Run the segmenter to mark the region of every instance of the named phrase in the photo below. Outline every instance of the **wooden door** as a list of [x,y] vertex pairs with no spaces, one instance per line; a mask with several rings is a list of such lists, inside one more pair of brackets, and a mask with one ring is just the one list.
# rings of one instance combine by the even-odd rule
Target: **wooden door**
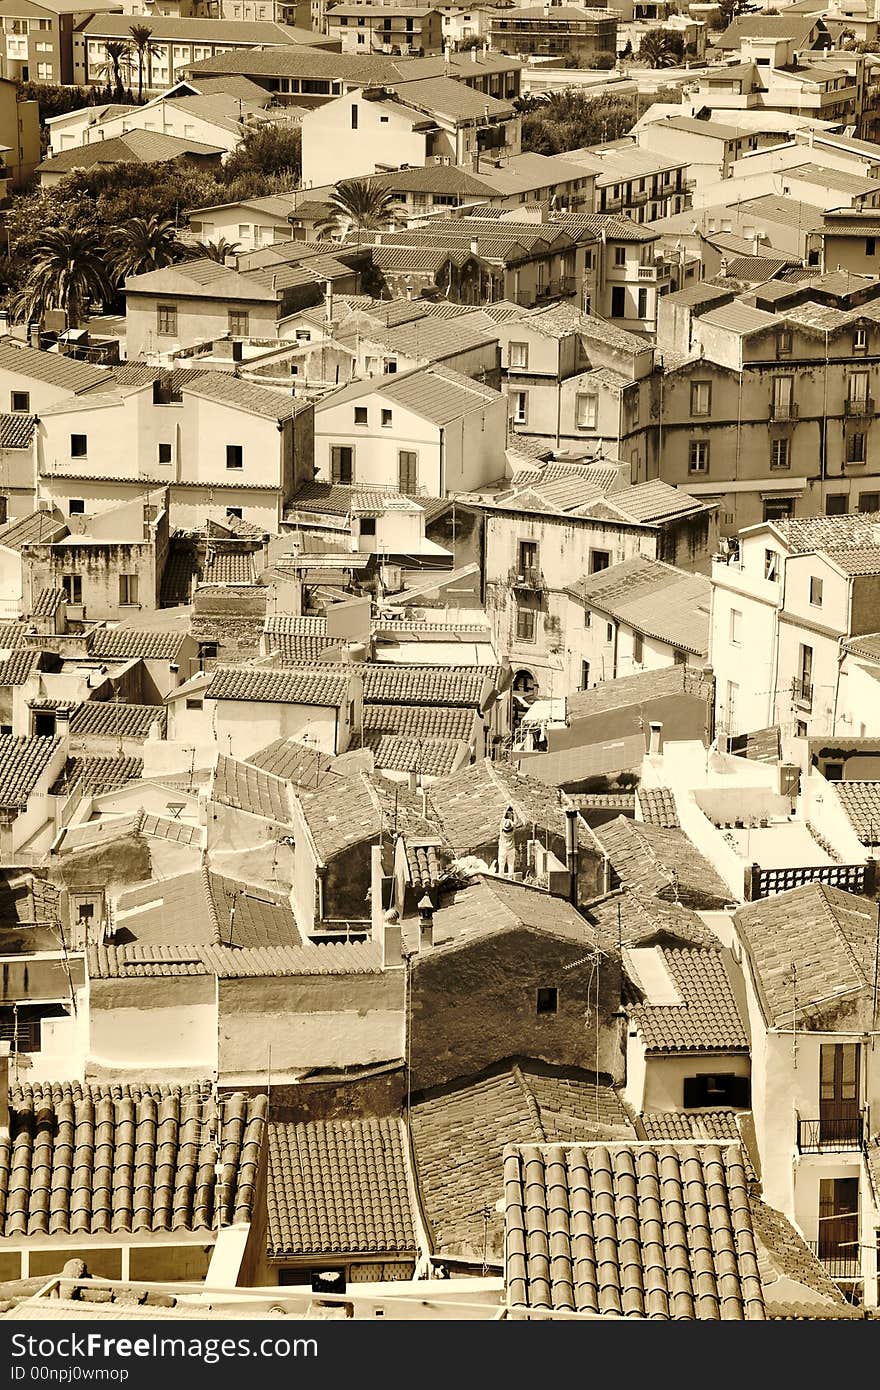
[[820,1046],[820,1094],[819,1099],[820,1143],[857,1142],[860,1138],[859,1073],[859,1044],[837,1043]]

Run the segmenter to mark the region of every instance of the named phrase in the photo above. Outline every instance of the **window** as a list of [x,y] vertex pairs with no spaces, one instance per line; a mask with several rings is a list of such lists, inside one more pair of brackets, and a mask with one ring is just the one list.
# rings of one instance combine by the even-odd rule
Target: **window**
[[359,530],[361,536],[376,536],[377,529],[375,517],[361,517]]
[[198,654],[200,665],[204,659],[216,659],[219,652],[219,644],[215,641],[205,640],[198,643]]
[[242,337],[247,337],[249,330],[249,314],[247,310],[231,309],[228,312],[228,331],[230,335]]
[[172,444],[161,442],[158,445],[158,463],[161,465],[169,465],[172,461]]
[[613,286],[611,296],[611,318],[626,318],[626,293],[623,286]]
[[517,424],[525,424],[528,420],[528,392],[524,391],[514,391],[511,396],[513,408],[513,421]]
[[772,415],[774,419],[790,419],[792,415],[793,395],[793,376],[780,376],[774,378],[772,384]]
[[537,1014],[556,1014],[558,1009],[558,987],[541,987],[537,989],[536,1002],[536,1010]]
[[865,410],[867,401],[869,376],[867,372],[851,373],[848,379],[848,400],[850,409]]
[[866,460],[866,453],[867,435],[863,432],[854,432],[848,435],[846,462],[852,464],[863,464]]
[[737,733],[737,706],[739,687],[735,682],[728,681],[726,687],[726,731],[731,734]]
[[584,613],[584,628],[591,628],[591,611],[587,608]]
[[72,458],[83,458],[87,457],[87,436],[80,434],[71,434],[70,441],[70,452]]
[[354,481],[354,450],[349,446],[332,446],[330,451],[331,459],[331,482],[337,483],[350,484]]
[[383,408],[381,411],[381,427],[389,428],[392,426],[393,418],[391,409]]
[[865,243],[865,256],[874,256],[876,244],[875,238],[866,238]]
[[641,633],[633,633],[633,648],[632,653],[634,662],[640,664],[643,660],[643,638]]
[[806,644],[800,644],[798,659],[798,676],[796,684],[795,697],[802,702],[811,704],[813,689],[812,683],[813,663],[813,648]]
[[354,408],[354,424],[357,426],[364,426],[368,425],[368,408],[363,406]]
[[741,644],[742,628],[742,611],[731,608],[729,618],[729,639],[731,644],[739,646]]
[[614,263],[616,267],[623,267],[626,263],[626,250],[625,246],[619,245],[614,247]]
[[689,444],[689,457],[688,464],[689,472],[706,474],[709,470],[709,442],[704,440],[691,440]]
[[384,368],[385,374],[393,374],[397,372],[398,368],[396,359],[388,359],[385,361]]
[[610,564],[610,551],[594,549],[590,551],[589,571],[591,574],[600,572],[608,568]]
[[639,288],[637,294],[637,317],[641,319],[647,318],[648,314],[648,292],[646,288]]
[[528,368],[529,348],[527,343],[523,342],[515,342],[511,341],[509,345],[508,354],[508,364],[510,368],[524,370]]
[[532,642],[535,640],[536,614],[535,609],[517,605],[516,614],[516,638],[520,641]]
[[763,506],[763,521],[770,521],[792,517],[794,510],[794,497],[773,497],[764,499]]
[[226,465],[227,469],[241,470],[243,467],[243,447],[240,445],[226,445]]
[[691,415],[700,417],[707,416],[711,413],[711,381],[692,381],[691,386]]
[[864,492],[860,494],[858,502],[858,509],[860,513],[874,513],[880,511],[880,493],[874,492]]
[[538,574],[538,544],[533,541],[520,541],[518,548],[518,572],[524,579],[535,580]]
[[836,494],[827,496],[825,507],[826,515],[842,515],[847,513],[848,509],[848,499],[846,494]]
[[791,355],[792,349],[792,334],[790,330],[783,328],[778,331],[776,343],[777,358],[783,358]]
[[777,552],[767,549],[764,553],[764,579],[774,581],[778,580],[778,561],[779,557]]
[[157,333],[160,335],[173,337],[177,335],[177,306],[161,306],[157,306]]
[[82,579],[80,575],[72,574],[62,575],[62,588],[64,592],[66,601],[71,604],[80,604],[82,601]]
[[70,498],[68,504],[69,515],[83,515],[85,512],[85,503],[83,499]]
[[226,514],[227,518],[233,518],[242,519],[243,513],[243,509],[240,507],[226,507]]
[[803,738],[807,737],[808,733],[808,727],[805,721],[799,719],[796,722],[796,737]]
[[614,639],[614,624],[609,622],[606,625],[606,643],[612,643]]
[[138,576],[134,574],[119,574],[119,600],[120,606],[133,606],[138,604]]
[[678,666],[681,665],[688,665],[688,660],[687,653],[681,650],[676,649],[674,652],[674,665]]
[[853,353],[866,353],[868,348],[868,331],[866,326],[861,326],[854,329],[852,347]]
[[598,397],[593,394],[578,393],[576,397],[576,424],[579,429],[595,429],[597,422]]
[[821,578],[811,576],[809,586],[809,601],[811,605],[821,607],[823,602],[823,582]]
[[829,762],[825,764],[824,775],[827,781],[834,781],[838,782],[843,780],[843,762]]
[[771,469],[788,469],[790,465],[790,441],[787,437],[771,440],[771,454],[770,465]]
[[[351,106],[351,130],[358,130],[358,106],[354,102]],[[364,23],[361,19],[359,22]]]
[[21,412],[28,413],[30,410],[30,396],[28,392],[14,391],[11,394],[11,408],[12,412]]
[[186,710],[196,711],[203,709],[203,702],[202,698],[190,697],[185,698],[185,706]]
[[401,492],[410,494],[415,493],[417,486],[418,464],[418,455],[415,451],[401,450],[398,453],[398,485]]
[[748,1078],[731,1074],[718,1074],[683,1078],[683,1105],[685,1109],[697,1108],[738,1107],[747,1108],[750,1104],[750,1084]]
[[580,687],[583,691],[589,688],[589,683],[590,663],[586,661],[581,661],[581,680]]

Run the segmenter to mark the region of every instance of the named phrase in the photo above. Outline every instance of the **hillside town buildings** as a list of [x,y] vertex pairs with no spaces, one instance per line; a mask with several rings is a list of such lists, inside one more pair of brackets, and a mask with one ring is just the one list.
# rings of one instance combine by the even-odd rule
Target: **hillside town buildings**
[[[880,952],[880,168],[877,24],[854,5],[733,13],[657,0],[596,7],[186,0],[87,7],[1,0],[0,127],[6,199],[31,187],[45,211],[131,185],[131,219],[153,248],[82,294],[0,307],[0,1316],[210,1316],[570,1321],[866,1321],[880,1309],[880,1098],[873,1060]],[[631,116],[561,148],[535,131],[571,129],[601,80]],[[37,126],[40,83],[82,94]],[[166,177],[184,191],[166,220],[142,214]]]

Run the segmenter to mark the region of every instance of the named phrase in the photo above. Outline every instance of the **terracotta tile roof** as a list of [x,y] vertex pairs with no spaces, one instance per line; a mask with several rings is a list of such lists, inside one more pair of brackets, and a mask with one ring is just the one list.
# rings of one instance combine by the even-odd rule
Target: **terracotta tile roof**
[[333,759],[315,748],[298,742],[292,738],[279,738],[248,758],[246,762],[302,787],[313,788],[317,786],[327,771],[332,767]]
[[[627,708],[672,695],[690,694],[696,697],[700,696],[700,681],[683,665],[674,665],[666,668],[642,671],[613,680],[603,682],[587,690],[570,692],[566,697],[566,715],[572,718],[583,718]],[[708,698],[705,691],[701,698]]]
[[642,896],[628,890],[618,890],[588,905],[586,910],[590,919],[613,945],[630,946],[657,944],[682,944],[717,948],[720,943],[695,911],[655,896]]
[[76,756],[68,758],[63,773],[51,789],[52,795],[62,795],[76,785],[98,793],[119,788],[141,777],[143,769],[143,760],[137,757],[109,756]]
[[91,655],[103,658],[120,659],[140,658],[173,662],[180,653],[181,648],[188,639],[186,631],[167,631],[133,627],[96,628],[89,650]]
[[59,904],[60,890],[54,885],[33,873],[13,870],[0,870],[0,924],[6,925],[13,922],[27,925],[45,923],[56,925],[59,921]]
[[[30,515],[10,521],[0,529],[0,546],[20,551],[24,545],[36,543],[53,543],[68,535],[68,525],[58,513],[39,510]],[[2,345],[0,340],[0,370],[4,368]]]
[[511,1309],[561,1310],[676,1320],[763,1320],[765,1313],[742,1150],[739,1145],[622,1143],[571,1145],[508,1144],[504,1156],[507,1296]]
[[209,1084],[183,1087],[66,1082],[13,1086],[10,1095],[10,1143],[0,1147],[0,1220],[4,1237],[215,1230],[218,1214],[224,1223],[249,1221],[252,1212],[265,1124],[266,1098],[233,1094],[219,1101],[220,1179],[215,1175],[215,1135],[218,1111]]
[[150,978],[213,975],[229,979],[252,978],[378,974],[382,969],[379,949],[371,943],[244,948],[200,943],[148,945],[134,943],[123,946],[90,946],[86,952],[89,978]]
[[0,808],[11,810],[21,810],[26,808],[28,800],[61,745],[61,739],[38,737],[19,737],[11,735],[0,735]]
[[25,684],[35,667],[40,654],[38,650],[25,648],[9,649],[0,648],[0,687],[6,688]]
[[416,843],[408,837],[405,841],[405,849],[408,867],[414,884],[425,888],[436,886],[440,881],[444,872],[444,860],[442,856],[442,847],[436,844]]
[[351,778],[328,774],[314,791],[299,789],[297,796],[319,855],[325,863],[356,845],[392,833],[394,828],[421,836],[436,834],[436,827],[422,816],[420,800],[403,785],[361,772]]
[[79,705],[70,721],[70,734],[76,737],[89,736],[134,738],[143,740],[147,738],[153,724],[158,724],[162,737],[166,727],[166,711],[163,706],[133,705],[111,701],[90,700]]
[[[440,949],[451,950],[469,946],[478,937],[497,932],[525,929],[544,934],[581,946],[586,950],[598,945],[599,937],[594,927],[564,898],[553,896],[539,888],[493,875],[478,875],[468,886],[443,899],[443,905],[434,913],[434,951],[426,959],[431,963]],[[417,956],[413,968],[418,969],[421,962]]]
[[846,650],[858,656],[862,656],[872,661],[880,661],[880,633],[872,633],[849,639],[845,644]]
[[[873,979],[877,908],[869,900],[819,883],[812,883],[745,905],[734,914],[735,927],[749,955],[761,1005],[769,1026],[790,1026],[796,1002],[798,1021],[840,1009],[842,999],[852,1000],[870,988]],[[796,1001],[792,991],[791,966],[797,965]]]
[[138,818],[136,829],[137,833],[147,837],[156,838],[183,844],[202,844],[203,832],[200,828],[172,818],[141,813]]
[[232,947],[249,951],[303,946],[291,907],[284,893],[230,879],[204,868],[130,889],[118,895],[113,912],[117,952],[135,949],[141,953],[132,959],[145,960],[144,953],[164,948],[181,953],[193,947]]
[[844,548],[873,548],[876,543],[876,524],[872,514],[853,513],[833,516],[822,515],[812,517],[779,519],[771,523],[774,529],[778,531],[793,555],[821,549],[838,551]]
[[309,407],[307,403],[290,395],[237,378],[226,372],[202,373],[188,389],[194,394],[208,398],[220,404],[230,405],[242,410],[281,422],[292,419]]
[[26,624],[22,622],[0,622],[0,648],[7,649],[24,648],[27,644],[26,637],[27,629]]
[[205,699],[246,701],[338,707],[345,703],[348,691],[352,668],[325,663],[309,667],[286,669],[229,666],[216,668],[211,683],[205,691]]
[[[752,1193],[751,1210],[760,1273],[764,1290],[767,1316],[771,1318],[797,1316],[811,1318],[849,1315],[853,1311],[819,1259],[813,1254],[793,1225],[783,1214],[768,1205]],[[801,1300],[799,1312],[793,1312],[791,1300],[799,1295]],[[791,1280],[801,1288],[791,1289]]]
[[212,800],[261,817],[286,824],[290,822],[292,811],[288,786],[284,780],[250,763],[231,758],[221,754],[218,758],[211,790]]
[[500,1265],[503,1247],[503,1220],[494,1207],[503,1192],[502,1157],[504,1146],[512,1140],[522,1142],[633,1136],[634,1132],[613,1087],[589,1074],[565,1072],[525,1060],[415,1097],[411,1109],[411,1130],[419,1194],[435,1253],[489,1259]]
[[587,608],[609,615],[639,632],[696,655],[705,656],[708,651],[711,582],[706,576],[690,574],[658,561],[637,556],[583,578],[566,590]]
[[36,417],[25,413],[18,412],[14,413],[0,414],[0,449],[30,449],[36,425]]
[[834,790],[859,840],[866,845],[877,845],[880,841],[880,781],[841,781],[834,784]]
[[268,1249],[270,1257],[307,1255],[318,1256],[363,1253],[416,1256],[417,1243],[409,1190],[406,1150],[401,1122],[397,1117],[281,1123],[269,1124]]
[[269,635],[269,646],[271,651],[278,654],[278,658],[282,664],[298,665],[303,662],[318,660],[330,648],[339,645],[341,639],[318,633],[285,633],[277,632]]
[[429,739],[425,740],[388,733],[380,732],[364,735],[364,745],[373,752],[376,770],[387,772],[406,772],[417,770],[427,776],[440,777],[450,774],[462,759],[462,744],[451,742],[445,739]]
[[747,1111],[719,1110],[643,1112],[638,1118],[637,1127],[643,1129],[647,1139],[654,1141],[680,1141],[693,1142],[720,1141],[742,1143],[742,1138],[736,1118]]
[[463,705],[480,708],[487,680],[495,674],[493,669],[469,666],[431,666],[397,665],[390,663],[374,663],[364,666],[364,699],[366,704],[387,703],[396,704]]
[[633,889],[641,895],[654,895],[698,909],[719,909],[731,900],[730,890],[711,865],[701,854],[682,831],[666,829],[620,817],[596,829],[595,833],[608,855],[616,876],[624,887]]
[[94,366],[61,354],[35,349],[29,346],[17,344],[9,337],[0,339],[0,369],[67,390],[74,394],[88,389],[106,380],[109,375],[107,368]]
[[59,588],[46,587],[39,592],[32,606],[31,616],[35,618],[48,618],[53,616],[65,600],[64,590]]
[[253,554],[249,552],[229,551],[215,551],[209,555],[204,566],[201,583],[206,584],[236,584],[249,585],[256,583],[256,568]]
[[636,794],[642,821],[667,829],[678,829],[680,826],[673,793],[669,788],[650,788],[638,787]]
[[450,742],[472,742],[474,737],[475,710],[466,706],[418,705],[401,703],[397,704],[366,704],[364,710],[364,740],[381,733],[396,734],[401,737],[426,741],[437,739]]
[[[558,838],[565,836],[565,798],[561,803],[555,790],[539,780],[517,773],[509,764],[484,760],[431,784],[428,794],[428,809],[443,829],[445,837],[458,855],[471,853],[497,840],[500,822],[508,806],[513,806],[521,824],[535,824]],[[579,844],[587,848],[595,846],[585,823],[578,821]]]
[[[651,947],[648,951],[655,969],[662,971],[681,1001],[676,1004],[657,1004],[649,1001],[631,1004],[628,1011],[649,1053],[724,1052],[748,1052],[749,1042],[720,950],[668,947]],[[630,979],[639,969],[645,953],[640,950],[624,956]]]

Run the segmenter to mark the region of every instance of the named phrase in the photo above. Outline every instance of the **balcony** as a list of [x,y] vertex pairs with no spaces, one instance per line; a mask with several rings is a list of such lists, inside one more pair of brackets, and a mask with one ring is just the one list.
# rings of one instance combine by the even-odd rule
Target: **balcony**
[[810,1250],[819,1260],[830,1277],[836,1281],[857,1281],[862,1279],[861,1261],[858,1247],[851,1252],[846,1245],[841,1245],[835,1250],[820,1249],[819,1242],[808,1242]]
[[857,1152],[861,1150],[865,1134],[864,1111],[851,1116],[815,1119],[797,1119],[797,1145],[799,1153],[828,1153]]
[[658,269],[657,265],[645,266],[638,266],[638,280],[655,281],[659,278]]
[[874,414],[874,404],[872,396],[863,396],[865,397],[847,398],[844,403],[844,415],[849,418],[864,418]]
[[635,207],[643,206],[647,204],[651,195],[647,190],[633,191],[629,196],[627,200],[630,206]]
[[529,568],[520,571],[515,574],[513,581],[513,587],[517,589],[531,591],[538,591],[544,588],[543,579],[540,570]]
[[797,420],[798,416],[798,405],[792,400],[785,402],[772,401],[770,408],[770,423],[787,425]]

